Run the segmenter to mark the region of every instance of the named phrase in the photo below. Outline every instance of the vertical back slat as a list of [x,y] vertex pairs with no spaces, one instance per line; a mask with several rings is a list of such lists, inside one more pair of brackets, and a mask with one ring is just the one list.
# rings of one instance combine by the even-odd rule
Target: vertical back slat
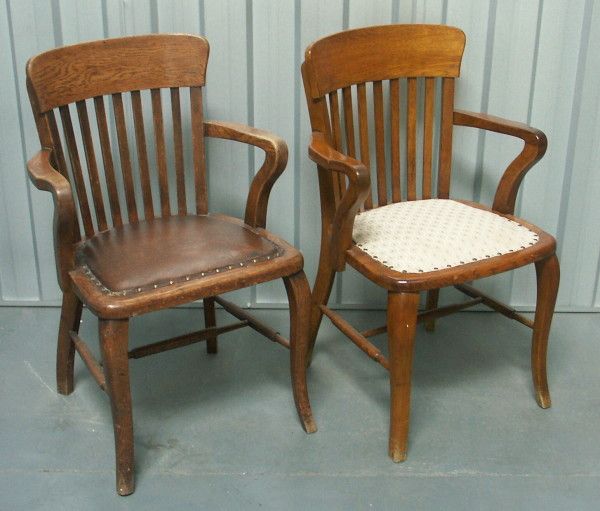
[[[68,181],[69,179],[68,172],[60,135],[59,133],[54,111],[50,110],[45,115],[47,120],[51,138],[53,151],[52,156],[55,167]],[[76,227],[78,234],[80,231],[79,220],[77,216],[75,218]]]
[[373,86],[374,112],[375,120],[375,133],[376,155],[377,185],[377,202],[378,206],[387,205],[387,179],[386,172],[385,149],[384,114],[382,81],[374,81]]
[[168,180],[166,153],[164,134],[161,94],[160,89],[151,89],[151,95],[155,140],[156,157],[158,172],[159,187],[161,207],[161,213],[164,218],[170,215],[169,185]]
[[81,167],[74,131],[68,106],[61,106],[59,109],[71,165],[80,212],[83,224],[85,236],[90,237],[94,235],[94,230],[86,189]]
[[342,151],[341,142],[341,127],[339,109],[338,93],[335,91],[328,94],[329,98],[330,116],[332,132],[332,140],[334,147],[337,151]]
[[122,220],[119,200],[115,177],[114,166],[111,149],[104,100],[102,96],[96,96],[94,100],[95,111],[104,168],[104,173],[106,181],[113,226],[118,227],[122,225]]
[[142,104],[140,91],[132,91],[131,96],[134,121],[134,126],[138,160],[143,203],[144,207],[144,216],[146,220],[154,218],[154,214],[151,185],[148,160],[146,138],[144,125]]
[[399,124],[400,92],[399,79],[392,79],[390,82],[390,117],[391,127],[390,131],[391,145],[391,171],[392,199],[393,203],[401,201],[400,155],[400,128]]
[[454,105],[454,89],[455,83],[453,78],[443,78],[442,85],[441,129],[440,138],[439,168],[438,181],[438,190],[437,197],[445,199],[449,197],[451,168],[452,148],[453,115]]
[[[338,151],[342,152],[341,141],[341,127],[338,96],[338,91],[334,91],[329,94],[330,123],[331,125],[332,141],[334,148]],[[344,189],[343,174],[336,172],[332,174],[334,186],[334,194],[336,203],[340,202]]]
[[342,89],[342,95],[344,111],[344,119],[347,153],[351,158],[356,158],[355,133],[354,128],[353,109],[351,87],[346,87]]
[[422,199],[430,199],[432,195],[432,162],[434,114],[435,82],[435,78],[425,78],[425,101],[424,112],[423,135],[423,164]]
[[416,134],[417,130],[417,78],[408,78],[407,81],[407,200],[416,200],[416,164],[417,138]]
[[206,177],[205,149],[203,127],[203,116],[202,91],[200,87],[190,87],[191,113],[193,156],[195,180],[196,210],[197,214],[207,214],[208,208]]
[[76,102],[76,105],[81,132],[88,171],[89,175],[89,179],[99,232],[107,229],[107,224],[104,205],[100,183],[94,147],[87,109],[86,102],[84,100]]
[[126,124],[122,97],[121,93],[116,93],[112,95],[118,143],[125,194],[129,223],[137,223],[138,217],[133,180]]
[[53,110],[49,110],[46,114],[50,130],[53,148],[53,156],[57,165],[57,169],[62,175],[68,179],[68,174],[65,157],[58,128]]
[[[358,108],[359,126],[360,152],[360,157],[362,162],[369,171],[370,168],[369,140],[368,127],[368,117],[366,91],[365,83],[361,83],[357,85]],[[370,210],[373,206],[372,195],[370,192],[365,201],[365,208]]]
[[178,214],[182,216],[186,215],[187,209],[185,187],[184,160],[183,141],[179,88],[175,87],[170,89],[171,97],[171,105],[173,128],[173,135],[175,162]]

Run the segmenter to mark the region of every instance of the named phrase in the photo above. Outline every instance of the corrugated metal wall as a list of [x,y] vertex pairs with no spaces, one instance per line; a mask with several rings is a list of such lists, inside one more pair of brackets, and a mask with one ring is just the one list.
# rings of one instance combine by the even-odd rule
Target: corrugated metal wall
[[[446,23],[460,27],[467,33],[467,46],[457,93],[457,106],[527,122],[547,132],[550,147],[544,160],[529,173],[519,197],[519,214],[558,236],[562,276],[559,310],[599,310],[600,185],[600,6],[592,0],[375,0],[80,0],[74,1],[4,0],[0,9],[0,295],[2,304],[54,304],[60,299],[55,275],[51,232],[52,204],[49,195],[35,190],[25,178],[24,163],[39,147],[26,95],[24,69],[28,57],[56,46],[107,37],[154,32],[187,32],[207,35],[211,45],[206,101],[208,117],[248,123],[274,131],[287,140],[290,150],[288,169],[275,187],[270,204],[269,227],[302,249],[311,280],[316,268],[320,226],[316,172],[306,155],[309,126],[299,73],[304,48],[316,38],[345,28],[387,23]],[[519,149],[518,142],[460,127],[456,130],[453,196],[490,202],[503,167]],[[247,183],[260,161],[249,150],[216,143],[209,146],[211,209],[240,214],[243,210]],[[485,281],[482,287],[519,307],[530,308],[535,300],[535,281],[532,267]],[[348,270],[336,285],[333,301],[352,307],[383,305],[385,294]],[[260,306],[285,303],[284,287],[279,282],[235,294],[240,303]]]

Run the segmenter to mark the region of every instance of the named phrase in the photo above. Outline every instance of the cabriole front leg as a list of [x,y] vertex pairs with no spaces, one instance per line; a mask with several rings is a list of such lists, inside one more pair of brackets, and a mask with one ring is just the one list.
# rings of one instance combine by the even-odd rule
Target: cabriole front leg
[[548,387],[546,363],[548,338],[559,286],[560,272],[559,263],[556,254],[535,263],[537,280],[537,300],[532,339],[531,363],[533,380],[536,400],[541,408],[547,408],[551,406],[551,400]]
[[290,316],[290,360],[292,385],[295,405],[304,430],[308,433],[314,433],[317,429],[312,413],[309,400],[306,380],[307,362],[309,347],[309,320],[311,304],[310,289],[304,273],[301,271],[291,276],[283,278],[289,300]]

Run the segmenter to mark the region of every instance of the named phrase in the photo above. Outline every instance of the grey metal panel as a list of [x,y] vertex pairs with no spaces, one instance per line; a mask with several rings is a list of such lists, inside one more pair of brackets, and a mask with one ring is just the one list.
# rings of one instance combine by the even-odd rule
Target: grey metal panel
[[[295,2],[274,2],[270,0],[252,1],[253,69],[253,77],[254,121],[255,125],[276,133],[289,143],[288,162],[288,170],[279,179],[270,196],[267,227],[278,235],[292,243],[296,243],[295,226],[296,222],[294,204],[297,199],[296,177],[298,170],[294,165],[296,149],[294,142],[294,133],[297,128],[296,117],[297,100],[295,92],[300,82],[300,62],[295,52],[296,21],[297,15]],[[256,299],[258,303],[286,302],[287,298],[283,284],[279,281],[258,286]],[[258,149],[255,153],[255,171],[259,168],[264,158],[264,153]]]
[[[211,44],[206,103],[208,117],[245,122],[274,131],[286,139],[291,149],[287,172],[273,190],[268,227],[303,249],[308,277],[314,278],[318,256],[320,225],[316,170],[305,154],[310,131],[299,71],[305,47],[316,38],[345,28],[378,23],[446,23],[461,27],[467,33],[467,45],[456,98],[457,107],[482,111],[527,122],[547,132],[550,146],[545,159],[527,177],[518,201],[518,213],[558,236],[563,273],[558,307],[562,310],[600,310],[600,209],[596,205],[600,189],[599,172],[600,104],[597,94],[600,84],[600,62],[594,48],[600,44],[600,9],[590,0],[572,3],[566,0],[521,2],[514,0],[483,2],[477,0],[353,1],[288,0],[284,1],[104,0],[41,2],[33,0],[4,0],[0,9],[1,51],[0,202],[0,304],[24,303],[55,304],[60,297],[55,275],[51,228],[52,204],[49,195],[36,190],[25,180],[24,163],[39,147],[23,82],[26,58],[55,46],[106,37],[153,32],[188,32],[205,34]],[[464,128],[456,129],[452,196],[490,202],[503,166],[521,146],[505,137]],[[238,215],[243,212],[247,184],[260,165],[262,154],[224,142],[211,142],[208,147],[210,200],[212,209]],[[487,280],[481,286],[519,307],[530,308],[535,304],[535,274],[531,268]],[[335,287],[331,302],[350,307],[383,305],[385,294],[348,271]],[[279,283],[236,294],[236,302],[260,306],[285,304],[285,293]]]
[[571,127],[571,160],[567,162],[568,179],[564,182],[558,232],[561,236],[560,254],[563,264],[563,280],[559,295],[560,301],[575,305],[590,305],[594,303],[597,284],[598,257],[600,252],[600,209],[597,204],[600,193],[600,97],[597,93],[600,89],[600,54],[597,50],[600,44],[600,9],[597,3],[588,2],[581,35],[586,43],[586,51],[580,53],[578,89]]
[[[523,122],[528,122],[531,83],[535,72],[535,63],[539,1],[521,2],[517,0],[510,0],[505,2],[499,2],[495,5],[493,40],[486,59],[490,64],[486,92],[487,99],[485,108],[489,113]],[[521,149],[522,143],[517,139],[489,132],[483,136],[483,151],[477,187],[474,191],[475,198],[485,204],[491,205],[497,185],[504,169]],[[509,301],[514,273],[502,274],[485,280],[480,284],[481,289],[497,297],[503,301]]]
[[[252,45],[251,19],[252,2],[244,2],[237,0],[228,0],[218,2],[204,1],[204,33],[209,41],[211,49],[207,73],[207,81],[205,102],[206,107],[205,118],[252,124],[253,104],[252,97],[253,89],[251,77],[252,54],[247,47]],[[231,141],[209,140],[207,144],[207,152],[209,203],[210,210],[217,211],[234,216],[243,217],[248,188],[253,167],[252,153],[248,146]],[[230,294],[230,299],[241,305],[245,306],[256,301],[256,289],[249,289]]]
[[[16,49],[9,38],[19,37],[20,31],[14,31],[10,7],[5,3],[0,14],[1,51],[0,56],[0,92],[2,99],[0,138],[1,147],[0,152],[0,195],[2,203],[0,211],[0,288],[4,299],[15,300],[36,301],[40,299],[40,287],[38,279],[34,226],[32,222],[32,205],[29,184],[23,171],[23,163],[27,153],[20,119],[21,115],[28,115],[20,100],[20,75],[25,66],[17,59]],[[22,36],[33,33],[33,19],[30,19],[29,29]]]
[[[545,2],[539,20],[539,32],[535,80],[531,92],[530,115],[529,121],[532,125],[543,127],[550,142],[546,156],[527,176],[520,195],[518,213],[551,233],[558,233],[562,191],[566,184],[566,175],[572,171],[571,134],[576,134],[572,123],[576,98],[579,94],[578,61],[587,48],[587,40],[581,33],[587,15],[584,2]],[[527,267],[516,272],[513,281],[511,301],[517,305],[530,304],[535,302],[535,272]],[[566,277],[563,264],[563,278],[562,287],[566,285]],[[559,240],[559,250],[563,246],[561,236]]]
[[[298,234],[298,246],[305,256],[305,272],[312,283],[316,274],[319,254],[321,220],[317,172],[315,166],[308,157],[307,146],[311,131],[305,97],[301,82],[297,86],[297,109],[298,113],[297,126],[294,139],[296,159],[293,163],[295,172],[298,177],[298,194],[295,206],[298,217],[298,223],[296,227]],[[338,31],[342,28],[347,28],[348,1],[340,0],[324,2],[320,0],[302,0],[301,5],[298,34],[297,58],[300,63],[304,60],[304,50],[313,41],[324,35]],[[334,288],[331,297],[331,303],[339,304],[340,296],[338,289]]]

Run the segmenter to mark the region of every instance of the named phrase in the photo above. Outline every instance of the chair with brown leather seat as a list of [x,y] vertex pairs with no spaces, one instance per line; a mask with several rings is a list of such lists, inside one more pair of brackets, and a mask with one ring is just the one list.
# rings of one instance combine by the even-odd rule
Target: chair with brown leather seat
[[[460,111],[454,109],[454,92],[465,44],[465,33],[454,27],[426,25],[389,25],[345,31],[318,40],[307,48],[302,69],[312,131],[308,155],[317,165],[320,189],[322,221],[321,254],[313,295],[310,341],[313,345],[323,314],[372,358],[389,370],[391,392],[389,454],[395,462],[406,459],[413,348],[416,324],[423,321],[428,331],[434,328],[434,319],[481,303],[533,329],[531,363],[536,400],[543,409],[551,406],[546,375],[547,341],[558,288],[559,268],[552,236],[513,215],[519,186],[527,171],[544,155],[547,140],[542,132],[525,125],[482,114]],[[450,199],[453,127],[464,126],[493,131],[521,139],[525,145],[500,179],[491,208],[470,201]],[[387,324],[360,333],[327,304],[335,275],[348,264],[388,292]],[[534,322],[466,283],[530,264],[535,263],[538,296]],[[439,289],[451,285],[472,298],[465,302],[438,308]],[[388,331],[389,360],[367,338]],[[427,291],[426,311],[418,312],[419,291]],[[367,100],[368,90],[372,90],[372,102]]]
[[[115,434],[117,490],[122,496],[134,492],[133,430],[128,358],[137,358],[206,340],[209,353],[216,353],[218,335],[247,325],[290,349],[293,394],[302,425],[307,432],[316,431],[309,404],[305,380],[310,292],[304,275],[302,255],[289,244],[265,230],[269,191],[287,163],[287,147],[280,138],[248,126],[204,120],[202,98],[209,47],[205,38],[185,35],[150,35],[91,42],[52,50],[32,58],[27,64],[27,83],[42,150],[28,162],[29,177],[38,188],[52,192],[55,205],[54,228],[57,273],[63,296],[57,351],[57,386],[61,395],[73,392],[74,351],[78,352],[98,383],[110,397]],[[208,212],[204,137],[227,139],[255,146],[265,152],[265,161],[251,183],[243,220]],[[128,319],[133,316],[198,300],[203,298],[206,329],[128,350]],[[217,295],[282,277],[290,303],[290,341],[242,310]],[[96,361],[78,333],[82,304],[98,316],[102,364]],[[217,327],[215,320],[215,301],[239,319],[238,323]],[[167,161],[165,125],[172,121],[173,165]],[[151,122],[144,118],[144,99],[151,105]],[[183,94],[189,94],[189,113],[185,103]],[[185,142],[193,149],[186,159]],[[193,191],[186,190],[186,181],[193,182]],[[60,129],[54,112],[62,120]],[[132,139],[137,159],[133,159]]]

